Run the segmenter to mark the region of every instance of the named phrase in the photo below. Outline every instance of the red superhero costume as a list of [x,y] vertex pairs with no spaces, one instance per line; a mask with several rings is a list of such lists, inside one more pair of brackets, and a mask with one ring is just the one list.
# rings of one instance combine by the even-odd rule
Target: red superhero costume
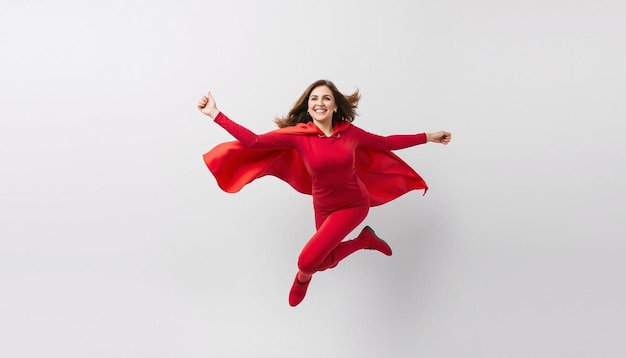
[[427,185],[419,175],[391,151],[426,143],[426,134],[379,136],[365,131],[346,121],[333,123],[333,135],[327,136],[312,122],[284,128],[260,135],[254,133],[229,119],[223,113],[219,113],[214,120],[238,140],[220,144],[204,155],[204,161],[224,191],[233,193],[257,178],[267,175],[273,175],[285,181],[300,192],[312,195],[315,214],[315,224],[317,231],[304,247],[297,263],[301,272],[310,274],[336,266],[339,261],[356,251],[367,247],[367,242],[358,239],[343,241],[345,237],[365,219],[370,207],[383,204],[412,190],[423,189],[426,193]]

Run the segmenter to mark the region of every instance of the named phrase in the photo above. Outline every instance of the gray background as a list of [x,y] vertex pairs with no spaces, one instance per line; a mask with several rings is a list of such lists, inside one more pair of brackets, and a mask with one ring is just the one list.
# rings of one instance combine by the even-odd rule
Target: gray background
[[[622,357],[626,354],[624,264],[626,72],[625,5],[623,1],[198,1],[2,1],[0,5],[0,138],[2,169],[0,192],[0,357]],[[315,275],[306,300],[296,308],[288,307],[287,296],[295,272],[298,252],[314,229],[310,199],[274,178],[260,179],[234,196],[220,191],[200,156],[230,136],[194,108],[200,95],[211,89],[221,111],[258,133],[272,130],[274,116],[284,115],[307,85],[320,78],[332,79],[343,92],[362,91],[357,126],[381,134],[447,130],[454,132],[451,146],[430,144],[397,152],[427,180],[431,188],[426,197],[415,191],[373,211],[367,220],[395,249],[391,258],[366,250],[346,260],[337,269]]]

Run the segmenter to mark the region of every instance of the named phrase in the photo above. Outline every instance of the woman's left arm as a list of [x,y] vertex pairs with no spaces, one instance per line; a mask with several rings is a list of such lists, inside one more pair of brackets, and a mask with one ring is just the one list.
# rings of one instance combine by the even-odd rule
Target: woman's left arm
[[367,132],[355,126],[351,126],[357,131],[359,138],[359,144],[364,147],[382,150],[398,150],[430,142],[439,143],[447,145],[451,139],[451,133],[446,131],[441,131],[430,133],[406,134],[382,136]]
[[430,133],[427,133],[427,141],[429,142],[438,143],[446,145],[451,141],[451,132],[441,130],[441,131],[434,132]]

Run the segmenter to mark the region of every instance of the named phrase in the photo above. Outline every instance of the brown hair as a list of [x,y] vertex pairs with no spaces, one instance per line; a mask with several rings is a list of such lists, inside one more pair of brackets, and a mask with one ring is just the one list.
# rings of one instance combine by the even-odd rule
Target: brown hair
[[331,81],[327,80],[318,80],[313,83],[305,90],[289,112],[287,117],[280,118],[276,118],[274,122],[281,128],[295,125],[299,123],[306,123],[312,120],[308,112],[308,100],[311,93],[315,88],[322,86],[327,86],[333,94],[334,99],[337,106],[337,112],[333,114],[333,122],[340,121],[345,121],[352,122],[357,115],[356,110],[360,97],[358,89],[353,93],[349,95],[343,95]]

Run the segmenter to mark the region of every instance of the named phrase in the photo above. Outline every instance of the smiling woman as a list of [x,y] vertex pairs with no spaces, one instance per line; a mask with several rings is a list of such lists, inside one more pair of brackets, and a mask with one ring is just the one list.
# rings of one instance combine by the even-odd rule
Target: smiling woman
[[[352,122],[356,116],[356,110],[360,97],[358,90],[347,96],[343,95],[331,81],[325,80],[318,80],[313,83],[305,90],[289,113],[287,117],[278,119],[274,122],[281,128],[294,125],[298,123],[306,123],[314,119],[316,125],[324,127],[330,125],[332,130],[332,121],[345,121]],[[325,128],[324,132],[328,134],[333,132],[329,128]]]
[[355,239],[344,241],[345,237],[365,219],[371,206],[381,205],[412,190],[427,190],[427,185],[417,173],[391,151],[431,142],[448,144],[452,133],[444,131],[429,133],[383,136],[370,133],[352,125],[360,96],[357,91],[347,96],[338,91],[335,85],[327,80],[320,80],[313,83],[305,90],[287,116],[276,120],[279,129],[259,136],[231,120],[219,110],[210,92],[199,100],[198,108],[235,137],[237,141],[220,144],[204,155],[204,160],[222,189],[228,192],[237,192],[245,185],[261,176],[273,175],[287,182],[299,191],[313,196],[316,232],[305,245],[298,259],[298,270],[289,295],[289,304],[294,307],[303,301],[313,273],[336,267],[341,260],[355,252],[364,249],[376,250],[391,257],[392,251],[388,244],[377,236],[369,226],[364,227]]

